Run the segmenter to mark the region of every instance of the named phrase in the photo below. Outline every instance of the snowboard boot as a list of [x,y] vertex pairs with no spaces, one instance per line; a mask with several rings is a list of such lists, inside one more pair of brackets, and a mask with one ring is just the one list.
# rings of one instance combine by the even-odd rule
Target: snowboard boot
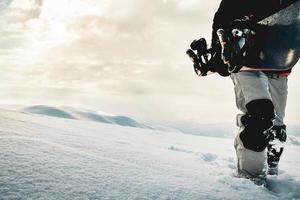
[[268,145],[267,162],[268,160],[268,175],[278,175],[278,164],[281,156],[283,152],[284,147],[284,143],[285,143],[287,138],[286,131],[286,126],[284,125],[280,126],[274,126],[268,131],[271,136],[271,139]]

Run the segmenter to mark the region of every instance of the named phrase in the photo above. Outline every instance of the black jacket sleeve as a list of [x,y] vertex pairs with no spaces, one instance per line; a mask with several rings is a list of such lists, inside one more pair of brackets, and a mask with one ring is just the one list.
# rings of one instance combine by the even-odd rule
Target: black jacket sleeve
[[231,22],[235,19],[238,14],[235,8],[236,8],[237,4],[237,0],[222,0],[218,9],[214,16],[212,28],[213,29],[212,34],[212,47],[217,47],[215,46],[219,44],[218,43],[216,31],[221,28],[226,30],[227,29],[229,28]]
[[234,16],[236,11],[232,10],[238,5],[236,5],[235,0],[222,0],[218,9],[214,16],[213,23],[213,30],[217,30],[220,28],[226,29],[226,27],[228,27],[230,22],[234,19]]

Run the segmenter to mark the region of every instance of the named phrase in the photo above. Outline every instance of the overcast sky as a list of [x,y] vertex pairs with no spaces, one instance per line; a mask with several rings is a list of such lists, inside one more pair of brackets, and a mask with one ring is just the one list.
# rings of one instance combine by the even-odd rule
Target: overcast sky
[[[70,106],[104,111],[109,113],[122,114],[149,121],[183,121],[213,123],[234,121],[237,111],[235,107],[233,88],[230,78],[222,78],[217,75],[199,78],[194,74],[191,62],[184,53],[192,40],[201,36],[210,39],[212,17],[219,4],[219,0],[84,0],[0,0],[0,102],[3,106],[10,105],[28,106],[39,104],[57,106]],[[294,124],[300,119],[300,91],[296,86],[300,85],[300,69],[296,67],[289,81],[290,86],[287,116],[287,121]]]

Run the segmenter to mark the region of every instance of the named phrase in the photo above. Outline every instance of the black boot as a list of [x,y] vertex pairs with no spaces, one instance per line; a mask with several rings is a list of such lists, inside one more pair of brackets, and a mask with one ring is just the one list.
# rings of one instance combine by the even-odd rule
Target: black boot
[[286,141],[287,137],[286,132],[286,125],[278,126],[275,125],[268,131],[271,136],[272,139],[270,141],[268,145],[268,174],[271,175],[278,175],[278,164],[284,148],[283,146]]

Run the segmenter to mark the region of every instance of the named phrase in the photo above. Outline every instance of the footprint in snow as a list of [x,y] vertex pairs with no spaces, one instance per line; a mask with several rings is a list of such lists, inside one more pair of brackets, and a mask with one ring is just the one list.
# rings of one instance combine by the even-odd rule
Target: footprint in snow
[[200,159],[201,159],[207,162],[211,162],[215,161],[218,157],[217,155],[210,153],[197,153],[200,155]]
[[299,191],[300,185],[300,180],[297,180],[290,175],[284,174],[282,174],[277,177],[275,176],[271,176],[267,178],[267,189],[274,193],[278,196],[285,199],[300,199],[300,189]]

